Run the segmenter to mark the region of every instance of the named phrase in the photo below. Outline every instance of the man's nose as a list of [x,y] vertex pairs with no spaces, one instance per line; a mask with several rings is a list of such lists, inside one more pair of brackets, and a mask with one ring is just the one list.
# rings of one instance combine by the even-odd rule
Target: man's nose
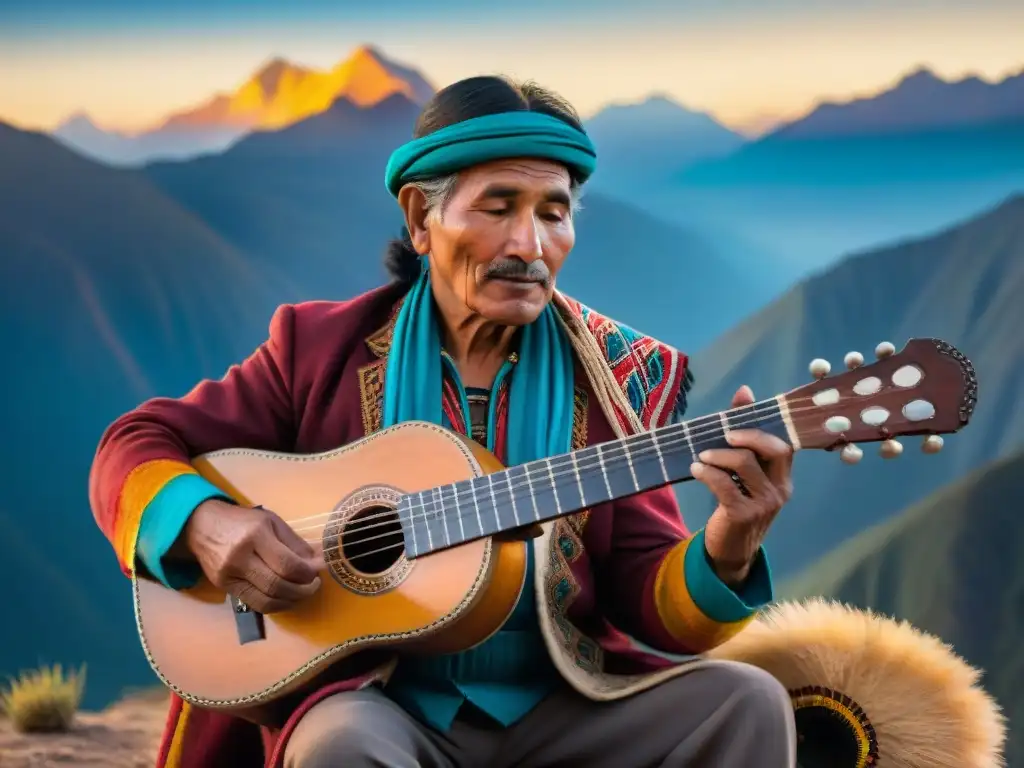
[[525,262],[530,263],[543,257],[542,230],[533,211],[525,211],[520,215],[516,217],[511,239],[512,252]]

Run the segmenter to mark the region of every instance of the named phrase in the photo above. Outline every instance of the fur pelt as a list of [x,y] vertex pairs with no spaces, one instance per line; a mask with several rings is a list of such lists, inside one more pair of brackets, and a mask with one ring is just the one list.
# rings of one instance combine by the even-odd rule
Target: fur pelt
[[772,673],[794,696],[799,690],[815,687],[835,692],[857,711],[858,706],[877,742],[877,760],[866,759],[863,754],[835,766],[879,765],[888,768],[995,768],[1002,766],[1007,725],[998,705],[980,685],[981,673],[958,656],[950,646],[902,621],[819,598],[797,603],[781,603],[768,610],[741,633],[708,655],[749,663]]

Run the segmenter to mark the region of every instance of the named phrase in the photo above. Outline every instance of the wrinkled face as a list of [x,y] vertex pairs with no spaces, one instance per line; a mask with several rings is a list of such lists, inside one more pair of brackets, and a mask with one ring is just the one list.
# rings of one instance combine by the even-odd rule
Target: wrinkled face
[[454,191],[441,215],[423,217],[421,226],[415,227],[416,216],[409,216],[410,205],[415,208],[416,200],[403,201],[414,245],[420,253],[430,253],[433,286],[436,298],[441,305],[461,302],[472,312],[498,324],[522,326],[535,320],[551,299],[557,275],[576,238],[571,216],[570,175],[564,166],[543,160],[518,159],[489,162],[461,172]]

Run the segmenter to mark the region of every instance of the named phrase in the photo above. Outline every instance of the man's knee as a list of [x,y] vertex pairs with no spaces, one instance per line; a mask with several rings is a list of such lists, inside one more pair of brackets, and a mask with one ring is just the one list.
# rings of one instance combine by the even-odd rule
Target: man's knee
[[346,723],[339,723],[319,733],[318,738],[305,748],[293,763],[288,763],[289,768],[332,768],[336,766],[350,766],[354,768],[381,764],[377,754],[380,744],[375,744],[376,739],[365,729],[356,728]]
[[708,717],[715,711],[717,719],[746,723],[758,729],[793,729],[794,718],[791,698],[782,684],[774,677],[758,667],[733,661],[716,661],[684,675],[677,679],[679,685],[678,693],[691,703],[694,699],[706,702]]
[[766,726],[792,728],[794,718],[792,700],[786,689],[774,676],[755,666],[739,663],[731,663],[722,670],[723,685],[737,697],[736,704],[738,710],[742,711],[744,719],[748,719]]
[[735,758],[747,761],[755,755],[762,766],[793,766],[796,760],[796,735],[794,711],[791,697],[785,688],[774,676],[755,666],[734,662],[724,662],[714,670],[716,688],[720,687],[720,704],[718,712],[723,731],[728,732]]
[[388,713],[382,711],[387,705],[376,701],[374,697],[355,692],[336,694],[318,703],[301,718],[285,748],[285,768],[331,768],[341,766],[356,768],[383,764],[381,750],[388,748],[388,742],[382,739],[381,722]]

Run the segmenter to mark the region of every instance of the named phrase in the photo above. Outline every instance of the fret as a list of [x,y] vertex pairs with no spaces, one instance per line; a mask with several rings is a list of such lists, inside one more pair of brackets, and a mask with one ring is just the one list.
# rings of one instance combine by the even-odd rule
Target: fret
[[591,507],[612,498],[604,469],[605,465],[600,445],[583,449],[575,454],[579,479],[577,486],[582,497],[585,497],[586,505]]
[[558,492],[557,484],[550,458],[545,458],[544,460],[550,480],[553,496],[557,512],[560,516],[562,513],[562,508]]
[[587,505],[585,492],[577,461],[577,454],[574,452],[570,454],[573,471],[579,492],[580,498],[580,507],[586,507]]
[[510,506],[512,512],[511,521],[516,527],[536,521],[538,517],[538,512],[532,490],[533,483],[528,470],[530,464],[525,464],[512,467],[506,470],[507,480],[507,485],[512,496],[512,502]]
[[427,545],[429,549],[434,549],[434,541],[432,531],[432,523],[439,514],[443,514],[443,510],[437,505],[436,496],[436,489],[431,489],[430,504],[429,510],[424,509],[424,516],[422,519],[422,523],[425,529],[427,540]]
[[529,495],[530,486],[527,476],[525,464],[505,469],[501,474],[505,477],[497,479],[495,483],[496,493],[496,514],[499,521],[500,530],[507,530],[519,527],[530,521],[529,512],[533,502]]
[[633,457],[632,452],[635,447],[630,439],[622,442],[622,445],[624,458],[629,469],[632,479],[634,487],[634,490],[638,492],[640,488],[633,463]]
[[527,492],[529,494],[532,506],[534,520],[540,520],[541,516],[537,502],[537,498],[533,488],[533,482],[531,477],[530,464],[523,465],[523,474],[525,479]]
[[684,422],[681,426],[683,436],[690,453],[690,457],[691,463],[697,461],[697,451],[694,443],[689,424],[688,422]]
[[788,444],[789,437],[777,399],[772,399],[733,409],[723,414],[723,420],[727,422],[729,430],[748,429],[757,429],[775,435]]
[[416,539],[416,523],[417,503],[422,507],[426,506],[423,502],[423,490],[415,496],[409,498],[411,503],[407,505],[400,502],[398,504],[398,521],[402,523],[402,528],[409,531],[409,538],[406,542],[406,551],[414,555],[419,549]]
[[486,476],[491,504],[491,510],[498,530],[500,530],[500,526],[501,522],[499,506],[496,497],[493,478],[493,474],[489,474]]
[[638,486],[628,459],[629,454],[628,443],[624,441],[620,441],[601,452],[604,459],[604,472],[607,484],[610,491],[608,498],[617,498],[632,495],[637,492]]
[[699,461],[697,455],[705,450],[731,447],[725,439],[725,423],[720,414],[715,414],[688,422],[689,427],[688,432],[691,443],[691,450],[694,454],[694,461]]
[[628,447],[630,464],[636,488],[641,489],[654,488],[669,482],[654,433],[649,431],[630,438],[627,443]]
[[594,448],[598,460],[600,473],[605,485],[607,493],[607,498],[612,498],[614,495],[610,483],[606,469],[606,465],[603,452],[604,448],[602,444],[598,444]]
[[556,457],[548,462],[553,471],[552,471],[559,508],[565,512],[584,508],[587,504],[584,491],[580,481],[579,465],[574,462],[575,455],[571,454]]
[[450,544],[452,540],[450,533],[449,525],[453,522],[453,518],[458,518],[458,490],[453,483],[446,488],[450,489],[451,497],[449,503],[445,503],[444,494],[445,489],[441,489],[442,509],[442,522],[446,543]]
[[443,496],[443,488],[435,488],[435,492],[437,496],[439,513],[435,518],[439,524],[440,531],[439,532],[442,536],[446,546],[450,546],[450,540],[447,522],[447,517]]
[[690,466],[694,460],[694,448],[687,423],[671,424],[651,434],[657,434],[657,444],[660,449],[660,458],[666,474],[671,478],[670,482],[675,482],[691,477]]
[[665,463],[665,459],[659,442],[659,430],[650,431],[652,447],[656,451],[663,480],[666,484],[671,483],[671,480]]
[[516,503],[516,489],[513,483],[513,472],[509,470],[505,472],[507,481],[512,512],[516,527],[519,527],[521,524]]
[[469,493],[472,495],[475,518],[477,525],[477,536],[484,536],[484,526],[480,507],[479,498],[475,482],[468,483]]
[[462,510],[459,498],[460,494],[460,489],[454,484],[452,485],[453,495],[454,511],[458,521],[459,528],[460,540],[465,541],[466,537]]

